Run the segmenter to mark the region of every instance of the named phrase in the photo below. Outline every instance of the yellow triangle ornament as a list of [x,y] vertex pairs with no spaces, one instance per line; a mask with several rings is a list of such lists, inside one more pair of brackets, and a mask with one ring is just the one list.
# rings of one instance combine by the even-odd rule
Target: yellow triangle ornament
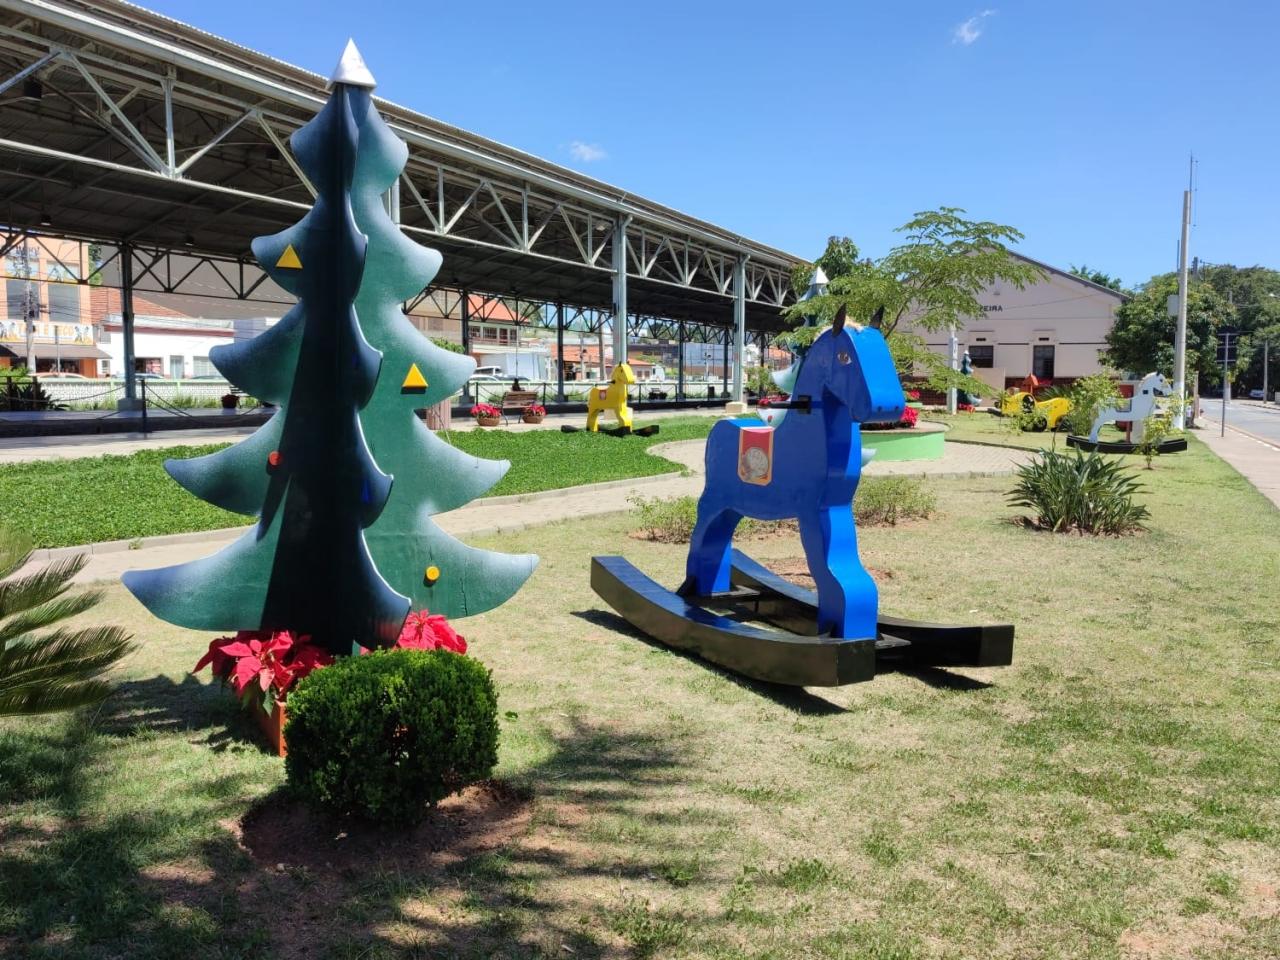
[[276,263],[277,268],[302,269],[302,264],[292,244],[288,244]]
[[420,370],[416,363],[412,363],[402,383],[402,390],[423,390],[427,388],[428,382]]

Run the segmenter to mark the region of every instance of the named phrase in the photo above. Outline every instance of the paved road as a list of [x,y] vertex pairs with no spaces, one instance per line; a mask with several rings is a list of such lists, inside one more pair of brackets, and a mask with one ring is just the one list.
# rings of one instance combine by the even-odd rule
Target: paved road
[[[1229,429],[1233,427],[1273,444],[1280,445],[1280,407],[1274,404],[1266,405],[1256,401],[1243,401],[1236,400],[1227,402],[1226,423]],[[1201,403],[1202,415],[1206,420],[1211,421],[1215,429],[1220,429],[1222,410],[1221,400],[1202,399]]]

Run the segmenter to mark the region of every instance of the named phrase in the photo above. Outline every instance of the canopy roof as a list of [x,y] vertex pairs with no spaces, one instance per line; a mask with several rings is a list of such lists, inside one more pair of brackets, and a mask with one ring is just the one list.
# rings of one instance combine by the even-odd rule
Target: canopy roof
[[[293,224],[311,204],[312,192],[287,146],[288,136],[313,116],[326,97],[326,78],[120,0],[0,0],[0,220],[18,228],[112,243],[127,241],[167,268],[169,281],[187,271],[175,259],[197,255],[249,278],[226,284],[230,296],[252,298],[268,292],[249,255],[249,240]],[[410,147],[410,162],[390,202],[406,231],[445,254],[439,282],[467,290],[611,310],[614,244],[625,229],[628,313],[726,326],[732,323],[735,263],[746,261],[741,277],[747,326],[758,331],[777,327],[780,308],[790,302],[789,275],[799,258],[652,201],[381,99],[377,107]],[[159,278],[172,292],[195,292]]]

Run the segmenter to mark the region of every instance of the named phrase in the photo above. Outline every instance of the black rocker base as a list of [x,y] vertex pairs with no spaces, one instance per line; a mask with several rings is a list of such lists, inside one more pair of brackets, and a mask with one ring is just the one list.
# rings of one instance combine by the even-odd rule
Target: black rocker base
[[[683,597],[659,585],[620,556],[593,557],[590,582],[596,593],[635,627],[663,644],[688,652],[740,674],[760,681],[797,686],[835,686],[872,680],[878,672],[897,666],[1000,666],[1012,662],[1013,626],[950,626],[883,617],[876,638],[845,639],[815,634],[816,596],[781,579],[738,551],[733,551],[733,591],[710,597]],[[779,629],[742,622],[737,618],[766,621]]]
[[[1066,439],[1067,446],[1078,448],[1086,452],[1095,451],[1100,453],[1121,454],[1129,454],[1137,452],[1139,444],[1122,441],[1093,441],[1085,437],[1074,435],[1068,435]],[[1164,440],[1157,447],[1157,453],[1161,455],[1187,451],[1187,439],[1183,437],[1175,437]]]

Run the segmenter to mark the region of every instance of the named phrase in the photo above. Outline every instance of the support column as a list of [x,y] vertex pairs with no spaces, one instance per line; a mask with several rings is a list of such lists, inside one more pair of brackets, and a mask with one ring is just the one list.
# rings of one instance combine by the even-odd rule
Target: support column
[[735,416],[745,414],[747,409],[745,401],[743,368],[746,340],[745,319],[746,269],[746,255],[740,255],[734,264],[733,279],[733,292],[734,296],[733,321],[734,354],[732,364],[732,393],[725,412]]
[[[613,290],[614,317],[613,336],[614,366],[628,360],[627,288],[627,226],[630,221],[630,216],[621,216],[615,223],[612,242]],[[602,380],[603,378],[603,349],[602,351]]]
[[730,359],[730,347],[731,331],[726,327],[723,332],[723,354],[722,377],[722,396],[728,399],[732,399],[728,396],[730,377],[729,373]]
[[[470,330],[470,298],[469,291],[464,289],[461,294],[461,338],[463,353],[469,356],[471,343]],[[473,403],[470,391],[470,380],[464,382],[461,397],[464,404]]]
[[676,400],[685,400],[685,367],[686,327],[684,321],[679,321],[678,326],[677,382]]
[[133,252],[131,244],[124,242],[120,245],[119,255],[121,266],[121,305],[122,335],[124,343],[123,358],[124,396],[117,401],[117,410],[132,411],[141,409],[143,404],[138,398],[135,377],[135,350],[133,284]]
[[557,383],[556,402],[561,403],[567,402],[564,387],[564,302],[557,302],[556,307],[557,374]]

